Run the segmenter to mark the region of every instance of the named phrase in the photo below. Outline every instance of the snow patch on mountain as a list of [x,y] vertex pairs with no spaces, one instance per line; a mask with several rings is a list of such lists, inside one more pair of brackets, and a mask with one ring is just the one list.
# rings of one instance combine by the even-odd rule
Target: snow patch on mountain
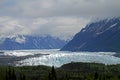
[[67,42],[58,38],[50,36],[34,36],[20,35],[15,35],[17,36],[13,35],[15,36],[9,36],[3,39],[5,40],[3,42],[1,39],[0,50],[14,50],[29,49],[58,49],[63,47]]
[[[114,52],[120,52],[120,41],[119,43],[120,37],[120,17],[116,17],[112,18],[109,18],[105,19],[92,22],[90,24],[86,25],[87,26],[80,31],[80,32],[75,35],[73,39],[60,50],[67,51],[92,51],[92,52],[96,51],[100,51],[109,52],[107,51]],[[84,45],[83,47],[83,43],[87,43]]]
[[116,23],[110,26],[110,28],[112,28],[116,26],[118,24]]
[[21,44],[26,42],[26,41],[25,37],[21,36],[23,37],[16,37],[15,41]]

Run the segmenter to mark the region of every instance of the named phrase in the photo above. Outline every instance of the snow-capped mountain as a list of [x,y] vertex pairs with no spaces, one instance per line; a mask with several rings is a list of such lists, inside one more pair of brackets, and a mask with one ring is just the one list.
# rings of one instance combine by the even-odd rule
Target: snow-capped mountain
[[94,51],[92,52],[99,51],[116,52],[120,52],[120,17],[118,17],[116,18],[106,19],[94,22],[91,23],[84,28],[78,33],[76,34],[72,40],[61,49],[61,50],[72,51]]
[[3,39],[1,43],[0,41],[0,50],[12,50],[27,49],[53,49],[62,48],[66,43],[66,41],[62,40],[61,39],[49,36],[27,36],[17,35],[19,36],[14,36],[6,38],[4,38],[4,41]]

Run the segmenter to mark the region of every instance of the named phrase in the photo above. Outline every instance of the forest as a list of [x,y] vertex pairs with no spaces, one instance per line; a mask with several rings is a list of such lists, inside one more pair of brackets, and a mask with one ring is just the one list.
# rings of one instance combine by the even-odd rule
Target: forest
[[0,80],[120,80],[120,64],[114,65],[108,65],[96,63],[88,63],[74,62],[70,62],[72,63],[64,64],[64,65],[60,67],[56,67],[52,66],[52,67],[40,65],[38,66],[0,66]]

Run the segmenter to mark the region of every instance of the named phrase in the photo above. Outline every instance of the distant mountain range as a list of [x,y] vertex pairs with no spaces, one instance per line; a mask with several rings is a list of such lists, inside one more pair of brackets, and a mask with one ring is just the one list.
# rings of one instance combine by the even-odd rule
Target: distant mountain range
[[55,49],[62,48],[66,43],[66,41],[62,40],[61,39],[49,36],[25,36],[19,35],[14,37],[4,38],[5,39],[1,42],[0,43],[0,50],[13,50],[28,49]]
[[120,52],[120,17],[116,18],[114,18],[106,19],[94,22],[93,22],[89,24],[78,33],[75,35],[73,39],[64,46],[61,50],[64,51],[85,51],[96,52],[100,51],[107,52]]

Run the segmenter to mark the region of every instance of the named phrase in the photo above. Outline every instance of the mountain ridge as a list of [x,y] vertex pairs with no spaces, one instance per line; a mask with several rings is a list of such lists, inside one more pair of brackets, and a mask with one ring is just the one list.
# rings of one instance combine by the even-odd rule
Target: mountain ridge
[[17,35],[19,36],[10,37],[3,39],[5,40],[1,42],[0,45],[0,50],[14,50],[29,49],[57,49],[63,47],[66,43],[66,41],[62,40],[61,39],[50,36],[29,36]]
[[109,19],[106,19],[90,23],[89,25],[85,25],[87,26],[80,31],[80,32],[75,35],[73,39],[64,46],[61,50],[64,51],[84,51],[97,52],[95,51],[99,52],[97,51],[110,52],[120,52],[120,41],[119,43],[120,39],[120,17],[116,18]]

